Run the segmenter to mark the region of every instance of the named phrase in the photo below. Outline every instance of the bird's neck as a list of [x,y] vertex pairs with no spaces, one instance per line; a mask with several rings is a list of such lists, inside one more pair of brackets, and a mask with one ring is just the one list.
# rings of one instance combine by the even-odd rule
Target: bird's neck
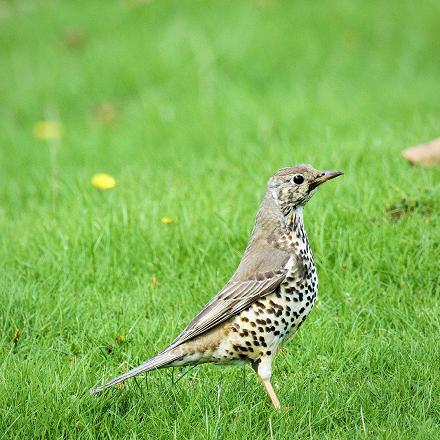
[[308,246],[308,241],[305,229],[303,215],[303,206],[298,206],[292,209],[292,210],[286,218],[286,232],[285,232],[288,237],[299,245],[304,245]]
[[256,222],[252,236],[253,239],[265,241],[272,246],[286,250],[291,251],[291,244],[295,243],[298,245],[309,245],[305,231],[303,219],[303,206],[298,206],[294,207],[287,212],[282,213],[274,198],[266,196],[264,199],[257,215]]
[[291,209],[291,210],[285,218],[286,227],[290,230],[294,230],[300,228],[304,228],[303,215],[303,206],[297,206]]

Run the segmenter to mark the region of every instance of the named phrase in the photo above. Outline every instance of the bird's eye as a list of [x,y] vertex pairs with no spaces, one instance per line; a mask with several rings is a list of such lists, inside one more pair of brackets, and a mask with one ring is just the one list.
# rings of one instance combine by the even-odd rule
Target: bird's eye
[[293,182],[296,184],[302,184],[304,181],[304,177],[301,175],[295,175],[293,178]]

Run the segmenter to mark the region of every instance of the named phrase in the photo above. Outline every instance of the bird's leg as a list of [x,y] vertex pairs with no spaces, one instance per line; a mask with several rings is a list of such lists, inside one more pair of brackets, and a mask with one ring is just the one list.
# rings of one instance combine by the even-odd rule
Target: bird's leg
[[275,409],[280,409],[281,407],[279,400],[274,390],[270,381],[271,376],[272,372],[272,357],[262,357],[258,363],[256,362],[252,364],[252,366],[256,373],[257,373],[269,396]]
[[273,388],[269,379],[261,379],[264,386],[270,398],[275,409],[279,410],[281,407],[279,400]]

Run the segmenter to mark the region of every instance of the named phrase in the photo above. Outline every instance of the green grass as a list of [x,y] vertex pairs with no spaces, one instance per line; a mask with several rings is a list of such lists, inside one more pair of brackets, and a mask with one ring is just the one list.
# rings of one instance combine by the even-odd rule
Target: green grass
[[[268,439],[272,428],[273,439],[343,439],[347,438],[440,439],[440,178],[440,169],[410,168],[399,155],[402,148],[440,136],[440,50],[439,3],[435,1],[337,2],[280,1],[195,2],[65,1],[1,1],[0,6],[0,232],[0,438],[123,438]],[[276,360],[273,379],[286,410],[275,413],[251,368],[204,366],[192,370],[179,380],[180,370],[154,372],[93,399],[87,389],[148,358],[169,343],[231,275],[246,244],[266,181],[277,168],[301,162],[345,171],[345,176],[323,187],[306,208],[305,221],[319,271],[319,302],[304,326]],[[32,126],[41,119],[58,119],[63,125],[63,139],[52,145],[34,138]],[[100,193],[89,184],[92,174],[103,171],[117,177],[116,189]],[[112,124],[97,119],[95,108],[106,101],[118,112]],[[170,226],[160,223],[165,214],[176,219]]]

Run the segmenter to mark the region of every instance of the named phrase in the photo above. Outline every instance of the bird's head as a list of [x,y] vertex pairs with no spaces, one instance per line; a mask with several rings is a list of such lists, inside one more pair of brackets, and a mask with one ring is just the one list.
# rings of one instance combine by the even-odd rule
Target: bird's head
[[301,164],[296,166],[281,169],[272,176],[269,181],[268,188],[276,202],[280,207],[283,214],[287,215],[294,209],[300,206],[304,206],[320,185],[327,181],[343,174],[341,171],[321,171],[314,168],[310,165]]

